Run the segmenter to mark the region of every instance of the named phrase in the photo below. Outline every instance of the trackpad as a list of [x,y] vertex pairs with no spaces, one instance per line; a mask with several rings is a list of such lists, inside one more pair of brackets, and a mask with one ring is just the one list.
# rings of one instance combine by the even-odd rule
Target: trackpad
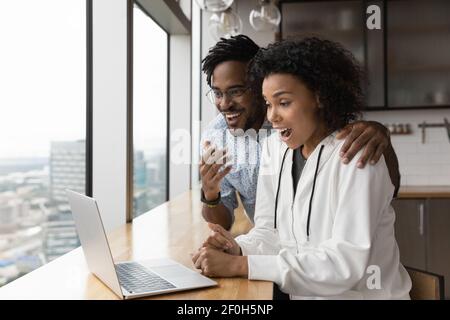
[[170,265],[154,267],[151,267],[151,271],[152,270],[161,276],[165,278],[173,278],[191,276],[189,275],[195,274],[195,272],[187,268],[180,265],[174,264],[175,265]]
[[161,266],[153,267],[150,269],[176,286],[180,288],[193,288],[211,286],[217,285],[217,283],[208,278],[201,275],[199,273],[181,265],[176,264],[172,265]]

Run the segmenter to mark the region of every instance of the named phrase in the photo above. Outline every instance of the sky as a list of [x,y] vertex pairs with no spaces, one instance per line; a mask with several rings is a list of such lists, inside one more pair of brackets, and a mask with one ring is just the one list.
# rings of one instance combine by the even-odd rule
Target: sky
[[[50,141],[60,141],[85,139],[86,105],[86,11],[84,0],[22,0],[18,1],[0,0],[0,158],[44,157],[49,155]],[[161,104],[166,105],[166,96],[165,92],[166,42],[165,33],[147,17],[135,11],[135,41],[141,49],[135,55],[136,67],[143,68],[147,73],[137,72],[134,79],[135,91],[135,146],[141,145],[153,137],[161,136],[161,132],[165,132],[165,111],[161,116]],[[147,36],[150,41],[146,45],[143,40]]]
[[163,30],[138,8],[134,8],[134,35],[133,62],[134,66],[133,73],[133,113],[134,147],[148,152],[151,147],[164,148],[166,143],[167,99],[167,35]]

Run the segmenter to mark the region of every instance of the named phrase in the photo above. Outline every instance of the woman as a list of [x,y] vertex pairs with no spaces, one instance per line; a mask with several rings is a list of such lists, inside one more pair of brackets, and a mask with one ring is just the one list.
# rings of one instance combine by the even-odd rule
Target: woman
[[395,214],[390,204],[394,190],[384,159],[363,170],[357,169],[356,160],[347,165],[341,164],[339,152],[343,142],[335,138],[335,132],[357,118],[362,104],[361,72],[351,53],[335,43],[315,38],[308,38],[301,41],[285,41],[271,45],[257,54],[252,63],[250,73],[254,89],[261,91],[266,102],[268,119],[279,132],[269,137],[264,144],[258,183],[255,216],[255,227],[247,234],[234,239],[218,225],[209,224],[213,232],[193,258],[194,265],[209,276],[244,276],[250,279],[274,281],[292,299],[318,298],[335,299],[408,299],[411,282],[406,271],[399,261],[399,252],[394,235]]

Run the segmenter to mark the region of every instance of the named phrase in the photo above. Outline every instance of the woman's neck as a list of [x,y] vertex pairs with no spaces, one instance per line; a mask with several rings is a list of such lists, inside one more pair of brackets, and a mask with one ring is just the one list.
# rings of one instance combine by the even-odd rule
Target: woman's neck
[[307,159],[315,149],[320,142],[329,135],[333,132],[324,125],[326,124],[322,124],[318,126],[316,130],[307,141],[303,144],[303,148],[301,149],[303,157]]

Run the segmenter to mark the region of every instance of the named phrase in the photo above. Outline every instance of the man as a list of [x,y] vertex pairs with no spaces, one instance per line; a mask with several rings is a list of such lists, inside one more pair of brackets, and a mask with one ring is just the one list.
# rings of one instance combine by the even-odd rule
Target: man
[[[229,231],[234,221],[234,211],[238,205],[236,191],[240,197],[248,217],[253,223],[259,165],[259,153],[254,163],[241,163],[237,165],[229,166],[223,161],[223,153],[219,150],[218,141],[224,141],[224,147],[246,153],[250,153],[248,146],[251,142],[251,135],[241,139],[231,139],[232,135],[239,136],[235,133],[252,129],[258,133],[262,129],[270,129],[270,125],[266,120],[266,110],[260,97],[254,95],[249,89],[247,79],[247,65],[260,48],[249,38],[243,35],[239,35],[228,39],[223,39],[210,49],[208,54],[203,61],[203,70],[207,76],[207,81],[211,89],[207,95],[220,113],[208,126],[202,138],[205,148],[200,167],[200,172],[202,183],[202,200],[203,204],[202,215],[206,221],[220,225]],[[339,133],[337,138],[346,140],[340,152],[343,163],[348,164],[359,150],[365,148],[362,156],[358,161],[358,167],[363,168],[368,161],[374,165],[384,155],[396,194],[400,184],[400,177],[397,158],[391,144],[388,130],[382,125],[376,122],[358,121],[348,126]],[[246,154],[246,159],[253,155]],[[256,136],[256,143],[260,142]]]

